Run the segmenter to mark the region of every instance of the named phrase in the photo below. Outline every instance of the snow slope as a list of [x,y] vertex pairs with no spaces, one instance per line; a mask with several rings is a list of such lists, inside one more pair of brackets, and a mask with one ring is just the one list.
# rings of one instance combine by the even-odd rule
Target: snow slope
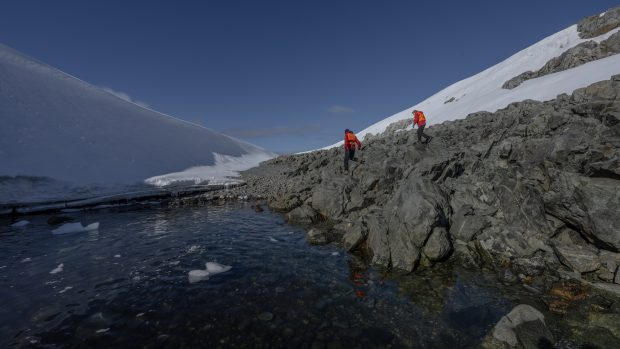
[[[451,85],[425,100],[407,109],[393,115],[357,133],[361,140],[366,134],[378,134],[384,132],[389,125],[397,121],[412,118],[412,110],[416,109],[424,111],[429,125],[462,118],[473,112],[484,111],[493,112],[511,103],[529,99],[544,101],[552,99],[563,93],[571,93],[575,90],[595,82],[608,79],[613,75],[620,73],[620,55],[616,55],[557,73],[526,81],[516,88],[509,90],[500,88],[506,81],[528,70],[533,71],[540,69],[551,59],[560,55],[567,50],[585,41],[592,40],[599,42],[606,39],[620,29],[619,28],[593,39],[579,39],[577,24],[548,37],[508,58],[502,62],[475,75]],[[342,145],[341,141],[322,149],[327,149]],[[453,97],[454,101],[445,103]]]
[[[25,177],[9,178],[15,176],[45,177],[36,179],[36,191],[45,191],[53,186],[46,181],[63,183],[52,196],[61,196],[72,186],[105,187],[107,192],[118,186],[139,183],[150,177],[182,171],[192,167],[216,165],[216,154],[240,161],[224,162],[222,166],[233,163],[236,170],[249,168],[275,155],[256,146],[212,131],[203,127],[168,116],[130,102],[26,56],[0,43],[0,174],[0,202],[30,200]],[[10,191],[17,186],[20,192]]]

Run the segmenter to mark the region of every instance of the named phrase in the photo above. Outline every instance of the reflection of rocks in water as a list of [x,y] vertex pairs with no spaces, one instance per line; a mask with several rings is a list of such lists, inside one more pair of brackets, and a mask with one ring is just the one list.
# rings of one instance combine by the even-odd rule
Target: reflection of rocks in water
[[456,281],[456,274],[449,268],[442,267],[434,269],[425,269],[410,275],[399,277],[395,279],[399,284],[400,291],[409,298],[411,302],[419,306],[431,314],[437,314],[442,312],[455,285]]

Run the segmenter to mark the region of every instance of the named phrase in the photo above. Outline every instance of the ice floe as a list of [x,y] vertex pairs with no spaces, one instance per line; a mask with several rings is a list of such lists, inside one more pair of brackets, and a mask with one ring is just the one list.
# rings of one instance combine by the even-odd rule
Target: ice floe
[[52,274],[56,274],[62,272],[64,269],[64,265],[62,262],[60,265],[48,273]]
[[62,294],[69,290],[70,290],[74,287],[70,286],[65,287],[63,290],[62,290],[57,293]]
[[206,270],[193,270],[189,272],[188,277],[190,283],[193,283],[201,281],[208,280],[210,276],[229,271],[233,267],[224,265],[214,262],[207,262],[205,265]]
[[11,227],[17,228],[26,226],[26,225],[30,224],[30,222],[26,220],[21,220],[11,225]]
[[29,257],[23,259],[22,258],[21,263],[31,262],[31,258]]
[[85,232],[97,230],[99,227],[99,222],[93,223],[86,226],[82,226],[81,221],[76,223],[67,223],[56,229],[52,230],[52,233],[56,235],[72,233]]

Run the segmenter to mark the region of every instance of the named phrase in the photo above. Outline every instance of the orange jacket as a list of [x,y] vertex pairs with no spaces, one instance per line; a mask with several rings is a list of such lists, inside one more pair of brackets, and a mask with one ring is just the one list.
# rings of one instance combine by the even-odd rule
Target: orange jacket
[[426,124],[426,118],[423,112],[421,111],[416,111],[414,114],[414,125],[423,126]]
[[355,148],[356,143],[357,145],[359,150],[361,148],[361,144],[354,133],[352,132],[347,132],[346,134],[345,132],[344,142],[344,146],[346,150],[356,149]]

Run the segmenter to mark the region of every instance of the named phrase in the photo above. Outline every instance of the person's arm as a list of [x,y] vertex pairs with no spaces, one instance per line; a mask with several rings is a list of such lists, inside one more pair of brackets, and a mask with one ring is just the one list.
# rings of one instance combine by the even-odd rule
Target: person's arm
[[358,149],[361,150],[362,146],[361,143],[357,138],[356,136],[356,141]]
[[345,133],[344,140],[344,148],[345,150],[349,150],[349,146],[347,140],[347,136]]
[[415,128],[415,127],[418,123],[418,116],[416,113],[414,116],[414,121],[413,128]]

